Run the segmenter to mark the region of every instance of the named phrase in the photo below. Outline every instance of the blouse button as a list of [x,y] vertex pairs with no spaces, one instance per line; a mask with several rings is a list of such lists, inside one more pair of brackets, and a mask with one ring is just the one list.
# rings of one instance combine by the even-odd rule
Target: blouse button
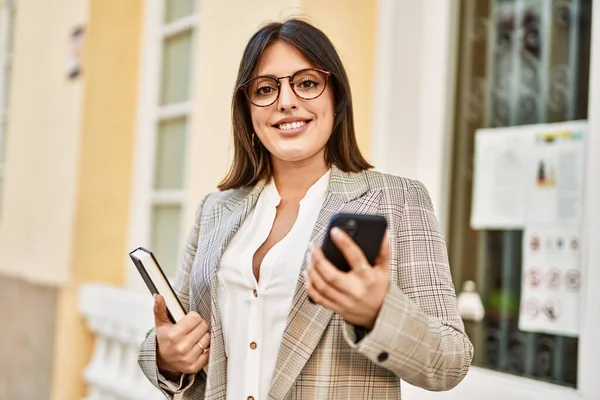
[[256,342],[251,342],[250,344],[250,348],[253,350],[257,348],[257,346]]
[[249,396],[248,395],[247,400],[254,400],[254,397],[253,396]]
[[254,289],[253,292],[252,291],[254,297],[258,297],[258,293],[256,289]]

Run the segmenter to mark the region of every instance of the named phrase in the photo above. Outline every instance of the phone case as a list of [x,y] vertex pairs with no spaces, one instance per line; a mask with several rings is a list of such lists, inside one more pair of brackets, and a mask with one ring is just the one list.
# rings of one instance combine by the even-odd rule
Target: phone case
[[351,268],[347,261],[341,252],[333,242],[329,233],[333,227],[337,227],[345,231],[358,245],[362,250],[371,266],[374,265],[376,259],[379,253],[384,235],[387,228],[387,222],[385,217],[379,215],[361,214],[352,214],[338,213],[333,216],[330,221],[322,248],[323,252],[327,259],[339,269],[347,273]]

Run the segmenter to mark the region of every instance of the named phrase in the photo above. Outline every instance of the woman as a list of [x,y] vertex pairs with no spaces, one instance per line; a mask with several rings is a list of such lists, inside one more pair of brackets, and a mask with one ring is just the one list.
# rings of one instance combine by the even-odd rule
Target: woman
[[[327,399],[400,398],[400,380],[431,390],[449,390],[461,381],[471,364],[472,348],[459,317],[445,247],[426,189],[418,182],[370,171],[356,144],[349,84],[344,68],[330,40],[320,31],[306,22],[294,19],[264,26],[250,39],[241,61],[232,108],[235,154],[231,170],[220,186],[221,191],[204,197],[197,209],[196,220],[185,247],[184,256],[174,287],[189,314],[177,324],[169,322],[163,297],[155,297],[155,326],[142,345],[140,364],[148,379],[168,396],[183,391],[185,399]],[[380,214],[388,220],[388,231],[375,265],[369,266],[359,247],[341,231],[331,231],[331,237],[353,268],[348,273],[339,272],[324,256],[320,249],[330,217],[337,212]]]

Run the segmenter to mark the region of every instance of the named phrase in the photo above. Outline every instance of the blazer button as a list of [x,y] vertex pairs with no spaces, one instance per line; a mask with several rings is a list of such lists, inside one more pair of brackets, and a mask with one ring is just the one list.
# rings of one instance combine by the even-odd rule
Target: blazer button
[[383,362],[387,360],[389,356],[390,355],[386,352],[381,352],[378,356],[377,358],[379,362]]

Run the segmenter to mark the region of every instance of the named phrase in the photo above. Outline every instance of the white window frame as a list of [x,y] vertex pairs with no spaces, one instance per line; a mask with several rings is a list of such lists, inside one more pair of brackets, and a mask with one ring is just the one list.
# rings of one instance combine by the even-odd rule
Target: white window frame
[[[6,99],[7,105],[4,101],[4,93],[6,85],[11,83],[6,81],[5,69],[10,65],[12,69],[12,58],[14,51],[14,31],[15,21],[13,20],[10,25],[13,31],[9,32],[8,30],[10,14],[9,10],[11,7],[14,11],[17,7],[16,0],[0,0],[0,185],[4,185],[6,175],[6,139],[7,135],[4,131],[4,123],[8,121],[9,116],[8,107],[9,99]],[[6,39],[10,35],[13,41],[10,52],[7,51],[8,44]],[[1,211],[3,199],[0,197],[0,209]],[[0,213],[0,222],[3,216]]]
[[[388,172],[422,180],[428,187],[443,227],[447,228],[447,205],[450,199],[450,169],[454,100],[455,63],[460,0],[426,0],[414,1],[380,0],[373,118],[372,159],[375,165]],[[600,302],[600,249],[597,243],[600,238],[600,186],[596,182],[600,172],[600,1],[594,1],[592,15],[591,63],[590,69],[586,187],[584,198],[585,208],[585,220],[582,268],[586,284],[582,289],[581,312],[581,324],[578,353],[578,385],[574,389],[478,367],[472,367],[468,375],[458,387],[448,392],[428,392],[403,383],[403,397],[414,399],[513,399],[517,400],[558,399],[563,400],[600,399],[600,380],[596,375],[597,362],[600,358],[600,342],[596,339],[600,328],[600,315],[596,307]],[[410,97],[409,110],[398,110],[405,104],[401,99],[402,95]],[[408,32],[411,20],[416,20],[417,31]],[[407,58],[414,62],[403,63]]]
[[[185,215],[187,193],[186,189],[166,190],[157,191],[153,189],[153,182],[157,166],[155,157],[156,149],[157,128],[159,122],[183,117],[187,119],[188,134],[193,123],[192,100],[166,106],[159,106],[162,66],[163,44],[165,39],[190,30],[198,31],[199,12],[197,7],[194,15],[178,19],[168,24],[164,25],[164,0],[146,0],[144,9],[142,33],[138,101],[134,154],[134,163],[132,185],[132,196],[130,205],[129,244],[128,250],[141,246],[149,248],[151,241],[152,208],[156,205],[179,205],[181,209],[181,217]],[[132,289],[147,290],[128,257],[126,257],[126,285]],[[196,47],[192,46],[191,63],[195,64]],[[186,182],[187,169],[184,164],[183,175],[183,182]],[[189,134],[186,138],[189,142]]]

